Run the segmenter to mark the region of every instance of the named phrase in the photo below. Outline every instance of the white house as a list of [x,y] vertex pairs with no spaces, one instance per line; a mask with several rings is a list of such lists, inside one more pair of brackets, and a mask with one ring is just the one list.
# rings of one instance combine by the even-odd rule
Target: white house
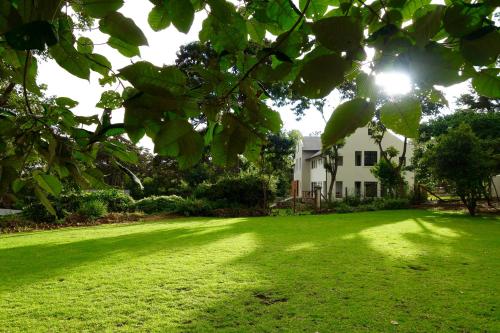
[[[368,133],[369,129],[364,127],[358,129],[345,140],[345,145],[338,151],[341,157],[334,187],[333,194],[335,198],[343,198],[346,194],[364,197],[380,197],[384,191],[379,183],[370,170],[380,158],[380,152],[378,146]],[[322,187],[322,193],[326,196],[331,180],[329,175],[323,165],[323,159],[321,155],[321,137],[305,136],[296,147],[295,155],[294,180],[298,197],[310,197],[315,187]],[[388,131],[384,137],[382,143],[384,150],[388,147],[393,146],[402,154],[404,144],[402,140]],[[411,161],[414,149],[410,140],[407,145],[406,162]],[[414,173],[406,171],[405,178],[411,188],[414,182]]]

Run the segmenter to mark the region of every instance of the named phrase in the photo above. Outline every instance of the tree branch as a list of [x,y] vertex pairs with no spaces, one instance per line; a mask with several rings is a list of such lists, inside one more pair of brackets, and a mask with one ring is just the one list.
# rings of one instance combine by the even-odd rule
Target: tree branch
[[297,13],[300,17],[302,14],[302,13],[298,7],[297,9],[297,7],[293,2],[292,0],[288,0],[288,1],[290,5],[296,14]]
[[30,114],[30,115],[34,116],[29,100],[26,86],[27,84],[27,76],[28,66],[31,59],[31,52],[29,49],[27,52],[26,50],[26,55],[24,68],[23,77],[23,93],[27,109]]
[[1,97],[0,98],[0,107],[2,107],[6,105],[8,101],[9,97],[13,90],[15,86],[15,84],[14,82],[10,82],[4,91]]
[[245,73],[238,81],[221,99],[227,99],[237,88],[254,70],[266,60],[269,56],[273,54],[273,51],[277,49],[291,34],[296,29],[303,19],[308,8],[312,0],[308,0],[304,8],[299,17],[295,23],[285,34],[281,39],[277,40],[276,44],[266,52],[266,54],[261,58],[252,66]]
[[398,172],[402,168],[404,163],[405,163],[407,148],[407,142],[408,138],[406,137],[404,138],[403,151],[399,159],[398,168]]

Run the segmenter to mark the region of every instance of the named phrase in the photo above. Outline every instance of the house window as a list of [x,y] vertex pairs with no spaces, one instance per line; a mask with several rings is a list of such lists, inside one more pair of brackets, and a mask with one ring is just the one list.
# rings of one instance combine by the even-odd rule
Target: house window
[[342,166],[343,164],[343,156],[339,156],[337,157],[338,165],[338,166]]
[[361,166],[362,156],[362,152],[360,151],[355,151],[355,166]]
[[361,195],[361,181],[355,181],[355,196],[360,197]]
[[341,181],[336,181],[335,184],[335,194],[336,198],[342,198],[343,182]]
[[368,128],[368,134],[370,137],[373,133],[373,130],[370,128]]
[[367,166],[372,166],[376,164],[377,162],[377,152],[375,151],[365,151],[364,154],[364,165]]
[[377,197],[377,182],[366,182],[364,183],[365,191],[365,197]]

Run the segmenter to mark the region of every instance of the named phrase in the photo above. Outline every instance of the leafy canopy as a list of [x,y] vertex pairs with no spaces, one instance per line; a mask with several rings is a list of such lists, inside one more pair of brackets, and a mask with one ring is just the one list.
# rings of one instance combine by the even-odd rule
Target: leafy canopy
[[[14,108],[1,98],[0,128],[10,128],[13,122],[18,124],[16,133],[5,131],[1,132],[0,158],[2,193],[14,191],[20,179],[32,179],[39,199],[45,202],[46,194],[57,195],[57,182],[64,177],[77,177],[93,163],[95,146],[105,144],[110,136],[126,133],[135,143],[146,135],[154,140],[157,153],[176,157],[185,168],[196,164],[208,145],[214,161],[223,164],[235,163],[239,154],[254,160],[268,133],[279,131],[281,124],[279,114],[271,109],[265,101],[272,95],[266,88],[277,81],[290,86],[295,97],[321,99],[348,80],[361,83],[354,99],[339,106],[327,124],[322,140],[326,149],[370,120],[380,99],[372,84],[374,75],[383,71],[402,70],[412,75],[416,91],[423,95],[436,96],[434,85],[447,86],[471,79],[476,93],[492,98],[500,97],[499,69],[495,66],[500,47],[498,30],[492,15],[499,2],[488,0],[472,3],[468,1],[448,1],[443,5],[431,4],[430,0],[366,1],[360,0],[258,0],[239,2],[237,6],[225,0],[150,0],[153,6],[147,21],[155,32],[172,26],[185,34],[190,30],[196,11],[208,13],[198,37],[201,42],[210,44],[216,54],[213,61],[192,67],[190,76],[174,67],[157,67],[145,61],[136,61],[123,69],[115,69],[110,61],[93,50],[94,42],[80,30],[85,25],[96,28],[110,37],[106,43],[126,57],[140,57],[140,46],[148,46],[147,38],[134,21],[119,12],[124,0],[91,1],[29,0],[0,0],[0,76],[6,96],[12,84],[22,88],[26,94],[41,94],[36,81],[38,59],[49,55],[65,70],[79,78],[88,79],[92,71],[98,74],[102,85],[126,81],[131,85],[112,98],[112,107],[107,107],[101,120],[76,118],[71,111],[72,103],[57,105],[56,116],[43,106],[33,111],[28,101]],[[409,137],[415,137],[421,113],[416,101],[411,99],[399,102],[389,101],[381,107],[381,119],[385,126]],[[40,175],[22,175],[23,158],[33,145],[16,146],[19,138],[36,130],[47,131],[48,136],[32,140],[35,147],[49,147],[40,164]],[[119,105],[118,100],[125,107],[124,124],[111,124],[111,110]],[[66,154],[51,142],[64,143],[66,139],[77,145],[79,150]],[[120,145],[109,145],[109,150],[119,158],[130,160]],[[64,163],[75,165],[82,161],[90,165],[74,171]],[[205,119],[204,130],[197,129],[194,119]],[[366,47],[374,48],[374,57],[367,60]],[[97,125],[97,131],[82,130],[82,125]],[[108,106],[109,95],[100,106]],[[199,85],[190,85],[194,76]],[[273,35],[271,41],[264,38]]]

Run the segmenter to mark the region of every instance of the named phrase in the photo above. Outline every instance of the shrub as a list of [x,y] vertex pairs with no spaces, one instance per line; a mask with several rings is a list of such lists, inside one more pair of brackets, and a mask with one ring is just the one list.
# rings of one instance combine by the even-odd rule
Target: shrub
[[176,203],[175,212],[187,216],[206,216],[210,215],[213,208],[211,203],[206,200],[202,199],[194,199],[188,198],[180,201]]
[[[216,203],[227,208],[232,208],[245,207],[249,208],[256,207],[263,207],[264,203],[263,186],[267,183],[263,176],[251,174],[244,175],[224,177],[214,184],[202,184],[198,186],[194,193],[195,198],[203,198]],[[267,189],[266,194],[268,203],[275,199],[276,192],[274,184],[270,184]]]
[[22,215],[27,219],[36,222],[51,223],[55,223],[58,219],[64,215],[57,206],[55,208],[58,215],[57,217],[48,212],[46,208],[42,204],[37,202],[33,202],[23,207],[22,211]]
[[359,206],[362,202],[360,196],[346,196],[344,200],[346,204],[350,206],[355,207]]
[[378,209],[385,210],[389,210],[406,209],[410,207],[410,203],[408,199],[404,198],[385,198],[387,199],[380,200],[376,202],[376,205]]
[[139,200],[135,203],[135,209],[143,212],[149,214],[155,213],[170,212],[176,212],[179,204],[183,201],[183,198],[175,195],[169,196],[153,196],[149,197]]
[[36,222],[53,223],[71,213],[77,212],[86,202],[98,200],[106,204],[107,208],[110,212],[128,212],[134,210],[134,200],[128,195],[122,191],[114,189],[110,189],[106,190],[101,190],[81,192],[73,192],[64,194],[58,197],[50,197],[51,202],[57,214],[57,217],[50,214],[43,205],[36,201],[29,203],[23,207],[23,214],[26,218]]
[[355,209],[346,203],[342,201],[338,201],[340,202],[336,202],[333,207],[334,207],[335,212],[340,213],[350,213],[355,211]]
[[107,203],[108,211],[113,212],[128,212],[134,210],[134,201],[132,197],[122,191],[114,189],[109,189],[105,190],[99,190],[88,192],[84,192],[80,202],[82,203],[86,201],[100,200],[101,201]]
[[93,220],[97,219],[106,215],[108,211],[106,203],[100,200],[96,199],[92,199],[84,202],[82,204],[78,210],[78,213],[87,218]]

